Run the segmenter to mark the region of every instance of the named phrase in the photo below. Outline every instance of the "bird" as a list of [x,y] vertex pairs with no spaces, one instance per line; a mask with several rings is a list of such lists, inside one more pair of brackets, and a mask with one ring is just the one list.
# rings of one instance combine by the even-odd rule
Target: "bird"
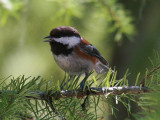
[[94,70],[99,74],[103,74],[107,72],[110,69],[107,61],[100,53],[95,46],[94,46],[90,43],[83,37],[80,34],[74,27],[66,26],[59,26],[61,27],[57,27],[51,30],[50,35],[44,38],[44,39],[48,39],[43,42],[49,42],[51,49],[51,51],[54,57],[55,61],[62,70],[69,74],[70,78],[70,79],[75,75],[85,74],[85,76],[83,80],[81,81],[80,85],[80,89],[83,89],[86,81],[91,71]]

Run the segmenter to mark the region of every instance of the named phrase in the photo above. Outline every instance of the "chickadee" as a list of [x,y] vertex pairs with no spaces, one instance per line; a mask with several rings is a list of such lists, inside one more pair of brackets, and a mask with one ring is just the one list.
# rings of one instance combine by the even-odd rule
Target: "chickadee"
[[85,77],[81,83],[80,86],[81,89],[83,89],[85,82],[87,79],[90,71],[94,70],[93,69],[99,74],[107,72],[109,68],[108,63],[96,48],[85,39],[84,38],[80,36],[79,32],[74,28],[69,26],[60,26],[62,27],[57,27],[52,30],[51,29],[50,36],[45,37],[45,39],[49,39],[43,42],[49,42],[51,47],[51,50],[53,54],[54,58],[56,62],[59,66],[62,69],[70,75],[70,78],[75,75],[79,75],[80,74],[85,73]]

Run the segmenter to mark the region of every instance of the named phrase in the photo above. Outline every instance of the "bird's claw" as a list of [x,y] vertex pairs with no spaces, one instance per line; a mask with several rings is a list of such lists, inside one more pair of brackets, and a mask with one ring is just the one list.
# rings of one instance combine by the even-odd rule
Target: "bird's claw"
[[83,91],[84,86],[85,82],[83,80],[80,84],[80,89]]

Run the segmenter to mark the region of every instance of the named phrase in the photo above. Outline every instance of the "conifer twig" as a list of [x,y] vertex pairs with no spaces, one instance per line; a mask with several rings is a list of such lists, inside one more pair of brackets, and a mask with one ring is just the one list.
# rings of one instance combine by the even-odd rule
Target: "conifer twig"
[[153,73],[160,69],[160,65],[156,67],[150,72],[148,72],[150,73],[146,75],[142,80],[140,84],[144,87],[146,82],[146,79],[150,77]]
[[59,118],[62,118],[62,120],[66,120],[55,108],[52,103],[53,99],[52,101],[52,97],[48,96],[44,98],[46,99],[45,100],[48,104],[52,110],[56,115],[58,115]]
[[[120,95],[124,93],[127,94],[140,94],[153,91],[151,90],[150,89],[146,87],[134,86],[125,86],[121,87],[104,87],[100,88],[92,87],[88,89],[86,89],[83,91],[78,89],[78,90],[69,91],[67,90],[63,90],[60,92],[56,92],[50,95],[56,100],[63,98],[67,98],[72,97],[82,98],[88,95],[89,94],[90,96],[97,95],[104,95],[108,94],[115,95]],[[34,92],[30,92],[34,95],[26,96],[26,97],[32,99],[37,99],[42,100],[45,98],[43,97],[47,95],[47,92],[36,91],[32,91]],[[12,93],[14,91],[4,91],[0,90],[0,94],[2,94],[2,92],[8,93]],[[35,94],[36,94],[38,95],[35,96]]]

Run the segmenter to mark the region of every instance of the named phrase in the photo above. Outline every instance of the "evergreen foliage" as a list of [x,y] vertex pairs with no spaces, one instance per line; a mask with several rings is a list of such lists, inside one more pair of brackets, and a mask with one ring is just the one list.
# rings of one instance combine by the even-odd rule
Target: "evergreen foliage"
[[[40,79],[40,77],[34,78],[22,76],[17,78],[11,77],[5,78],[7,79],[1,78],[4,81],[1,83],[0,106],[1,104],[0,111],[0,119],[18,119],[23,118],[27,119],[30,118],[43,119],[41,120],[50,119],[54,119],[58,118],[65,119],[90,119],[95,120],[103,118],[106,113],[100,103],[103,102],[104,104],[108,103],[112,110],[112,114],[114,114],[114,110],[117,110],[112,106],[111,99],[113,97],[115,97],[116,103],[122,102],[129,112],[131,111],[130,101],[135,101],[134,96],[129,94],[129,92],[125,94],[121,94],[113,95],[109,93],[105,94],[105,97],[97,95],[93,96],[87,95],[87,97],[81,96],[83,97],[69,97],[57,98],[58,93],[64,92],[60,90],[60,84],[57,84]],[[111,85],[113,87],[119,86],[126,87],[128,84],[126,77],[127,76],[127,72],[121,80],[116,80],[116,76],[117,72],[112,75],[110,69],[105,79],[98,85],[97,78],[93,76],[93,78],[86,83],[86,87],[90,88],[94,82],[97,88],[101,88],[105,86],[110,90]],[[79,80],[80,76],[76,77],[64,87],[64,89],[69,90],[79,90]],[[64,77],[61,86],[68,78],[69,77]],[[10,80],[10,84],[5,84],[5,80]],[[97,90],[94,91],[97,92]]]
[[160,109],[159,111],[160,105],[160,85],[159,87],[160,83],[160,58],[159,53],[155,52],[154,52],[155,54],[154,55],[155,57],[153,61],[151,59],[151,62],[153,66],[154,69],[150,72],[146,71],[145,86],[146,86],[152,90],[152,92],[150,93],[144,94],[139,96],[139,99],[138,104],[142,109],[143,111],[141,112],[137,115],[135,115],[135,119],[136,118],[139,120],[158,120],[160,117]]

